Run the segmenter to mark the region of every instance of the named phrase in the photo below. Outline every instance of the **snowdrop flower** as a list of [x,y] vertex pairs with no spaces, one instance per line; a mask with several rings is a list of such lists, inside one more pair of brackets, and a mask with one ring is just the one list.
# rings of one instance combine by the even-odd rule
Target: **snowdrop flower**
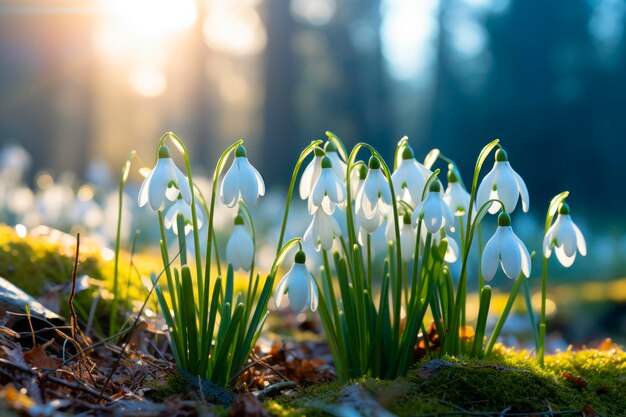
[[447,225],[448,227],[452,228],[454,224],[454,217],[451,210],[443,199],[441,193],[441,186],[438,181],[433,181],[430,185],[428,194],[424,200],[414,210],[412,218],[413,223],[417,223],[418,219],[423,219],[427,231],[434,234]]
[[156,166],[145,179],[139,191],[139,207],[144,207],[148,202],[150,207],[153,211],[161,210],[166,196],[172,202],[177,198],[179,193],[187,204],[191,204],[192,198],[191,192],[187,178],[178,168],[171,157],[168,146],[160,146],[158,153],[158,158]]
[[358,212],[357,211],[355,220],[356,222],[356,226],[359,230],[359,234],[364,238],[361,242],[363,244],[366,240],[367,234],[371,234],[375,232],[383,223],[385,218],[383,214],[379,213],[375,214],[373,217],[369,218]]
[[309,199],[309,211],[312,215],[321,206],[324,211],[329,215],[333,213],[337,204],[342,203],[346,198],[346,189],[343,181],[339,179],[333,170],[331,160],[326,156],[322,158],[321,166],[322,170],[313,187]]
[[320,251],[321,247],[325,250],[330,250],[333,244],[334,238],[341,236],[341,229],[336,219],[322,210],[318,210],[313,214],[313,218],[303,237],[304,242],[313,241],[314,247],[316,251]]
[[408,262],[414,257],[417,235],[416,230],[412,227],[411,217],[409,213],[405,213],[403,217],[403,223],[400,229],[400,242],[402,255],[402,259],[404,262]]
[[313,187],[319,176],[321,172],[321,162],[324,155],[324,150],[315,147],[314,152],[314,157],[309,163],[305,169],[300,180],[299,193],[302,200],[306,200],[311,193]]
[[227,261],[231,264],[234,270],[242,269],[245,271],[250,271],[254,257],[254,243],[245,225],[241,215],[236,215],[234,222],[234,228],[227,243],[226,252]]
[[337,176],[337,177],[344,181],[346,177],[347,167],[346,163],[342,160],[339,154],[336,146],[333,141],[327,141],[324,148],[326,155],[331,161],[333,170]]
[[455,165],[450,164],[448,174],[448,185],[443,197],[444,200],[450,208],[455,216],[459,217],[467,214],[469,207],[471,197],[459,180],[457,174]]
[[565,267],[570,267],[573,263],[576,257],[577,249],[582,256],[586,256],[587,249],[585,239],[580,230],[571,219],[569,206],[564,201],[560,206],[557,218],[553,225],[549,228],[544,238],[543,245],[544,258],[549,258],[554,248],[558,261]]
[[274,300],[276,307],[280,308],[284,293],[288,290],[288,296],[291,308],[295,312],[302,312],[309,304],[311,311],[316,311],[318,304],[318,291],[317,286],[312,276],[306,267],[306,254],[302,251],[298,251],[295,256],[295,261],[292,267],[280,281],[276,289]]
[[259,197],[265,195],[265,184],[260,174],[250,163],[247,158],[247,154],[245,148],[241,145],[236,148],[235,157],[231,166],[225,175],[222,183],[220,193],[222,202],[228,207],[234,207],[241,198],[247,206],[251,206],[255,205]]
[[381,169],[379,160],[376,156],[372,156],[369,161],[369,169],[366,177],[356,199],[356,212],[362,219],[372,219],[387,213],[392,202],[390,189],[386,178]]
[[421,201],[425,185],[432,172],[415,159],[413,150],[409,145],[405,145],[402,154],[402,158],[396,170],[392,175],[393,186],[400,198],[406,201],[410,201],[418,205]]
[[[181,198],[179,197],[170,207],[167,211],[164,217],[164,225],[166,229],[173,229],[174,234],[178,235],[177,218],[179,213],[183,216],[184,222],[184,232],[186,236],[193,228],[192,213],[191,207]],[[196,215],[198,228],[202,227],[204,219],[203,218],[202,211],[196,202]]]
[[[439,245],[444,237],[447,241],[448,245],[444,257],[444,261],[450,264],[454,263],[458,260],[460,252],[459,247],[455,239],[450,235],[446,234],[442,232],[433,234],[432,239],[433,245],[439,246]],[[425,239],[425,234],[423,230],[422,235],[423,239]]]
[[[483,179],[475,196],[478,209],[490,199],[499,199],[504,205],[505,211],[509,213],[513,212],[516,207],[519,197],[521,196],[523,212],[527,212],[529,208],[529,196],[527,188],[523,180],[513,169],[509,163],[507,153],[502,149],[498,149],[495,154],[495,162],[492,169]],[[500,205],[493,203],[489,209],[489,213],[494,214],[500,209]]]
[[512,229],[510,216],[504,210],[498,217],[498,226],[495,233],[486,245],[482,256],[481,265],[481,269],[485,280],[490,281],[496,273],[499,264],[501,264],[504,272],[510,279],[516,279],[522,272],[526,277],[530,277],[531,267],[531,261],[529,253],[527,249],[520,239],[516,236]]
[[352,169],[350,176],[351,199],[355,200],[361,189],[363,185],[364,181],[367,176],[368,170],[367,166],[361,161],[357,169]]

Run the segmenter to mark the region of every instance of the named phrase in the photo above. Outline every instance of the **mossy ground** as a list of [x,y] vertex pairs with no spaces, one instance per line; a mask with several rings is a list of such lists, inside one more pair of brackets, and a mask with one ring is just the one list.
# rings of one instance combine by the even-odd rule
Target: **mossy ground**
[[[75,251],[75,237],[54,231],[51,236],[31,236],[19,237],[13,228],[5,225],[0,225],[0,275],[35,298],[40,297],[50,292],[52,288],[59,284],[70,284],[72,275]],[[77,294],[74,304],[80,317],[86,320],[97,291],[102,290],[97,312],[101,317],[108,316],[108,302],[112,297],[110,292],[113,286],[114,262],[103,257],[102,247],[88,239],[81,239],[78,273],[79,276],[87,275],[95,281],[101,283],[101,287],[95,286]],[[143,300],[147,293],[141,284],[139,277],[135,274],[128,285],[128,274],[131,258],[129,253],[123,252],[120,257],[119,281],[122,298],[128,301],[129,306],[133,301]],[[134,263],[141,274],[147,275],[153,271],[160,271],[160,257],[142,253],[134,257]],[[68,291],[60,291],[60,314],[67,317],[66,298]]]
[[399,416],[440,415],[461,414],[465,411],[484,413],[501,413],[505,410],[510,413],[534,413],[560,410],[576,412],[582,415],[582,409],[593,410],[604,416],[626,416],[626,353],[618,349],[605,351],[593,350],[568,351],[550,356],[546,359],[546,368],[542,369],[524,352],[500,349],[495,357],[485,360],[445,358],[439,362],[426,359],[414,367],[406,377],[390,381],[362,378],[343,384],[337,382],[310,387],[291,397],[287,396],[269,401],[265,404],[271,412],[279,416],[305,416],[327,415],[324,411],[329,405],[340,404],[346,387],[357,383],[361,385],[364,392],[378,402],[381,407]]

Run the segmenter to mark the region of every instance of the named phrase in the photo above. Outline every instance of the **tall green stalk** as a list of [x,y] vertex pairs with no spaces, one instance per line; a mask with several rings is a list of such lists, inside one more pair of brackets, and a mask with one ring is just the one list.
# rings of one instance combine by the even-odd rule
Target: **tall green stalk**
[[113,286],[112,290],[113,294],[113,299],[111,305],[109,316],[109,335],[117,334],[119,329],[118,323],[119,305],[119,262],[121,239],[121,230],[123,210],[123,198],[124,188],[130,172],[131,161],[135,158],[135,153],[134,149],[128,156],[126,161],[122,168],[118,188],[118,216],[116,228],[115,250],[114,257],[114,267]]
[[[545,345],[546,323],[546,309],[547,287],[547,272],[548,260],[542,252],[542,286],[541,307],[539,331],[539,345],[537,348],[537,361],[540,366],[544,366]],[[550,203],[548,208],[544,230],[544,236],[545,236],[552,223],[553,218],[562,202],[568,197],[569,193],[568,191],[564,191],[553,198]]]

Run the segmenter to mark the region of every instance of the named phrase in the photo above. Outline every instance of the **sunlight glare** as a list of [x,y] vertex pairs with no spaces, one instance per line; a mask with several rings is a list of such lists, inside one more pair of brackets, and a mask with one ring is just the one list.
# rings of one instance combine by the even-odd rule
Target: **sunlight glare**
[[101,5],[103,14],[116,22],[120,28],[124,28],[127,35],[132,34],[143,36],[151,36],[188,29],[195,23],[197,16],[197,8],[194,0],[102,0]]
[[165,76],[162,71],[156,68],[146,66],[133,69],[129,76],[129,82],[134,91],[136,91],[139,95],[150,98],[159,96],[165,92],[167,85],[167,81]]
[[439,0],[430,0],[421,2],[410,0],[400,0],[394,1],[386,0],[382,2],[381,11],[383,18],[381,33],[383,52],[392,73],[395,78],[403,80],[413,79],[420,76],[428,67],[434,58],[434,42],[438,33],[438,27],[436,17],[439,6]]
[[267,36],[262,21],[254,8],[242,3],[229,3],[216,4],[208,11],[203,28],[205,39],[209,47],[217,51],[242,56],[259,54],[266,48]]

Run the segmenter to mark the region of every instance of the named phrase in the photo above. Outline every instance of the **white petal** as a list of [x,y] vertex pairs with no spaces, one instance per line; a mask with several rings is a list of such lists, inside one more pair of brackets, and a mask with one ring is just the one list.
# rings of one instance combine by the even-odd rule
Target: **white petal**
[[[309,162],[303,173],[300,181],[299,192],[301,199],[304,200],[308,197],[311,191],[312,187],[314,183],[313,176],[318,157],[314,157],[314,159]],[[321,162],[321,158],[319,161]]]
[[522,210],[527,213],[529,209],[529,195],[528,190],[525,183],[519,174],[513,170],[512,171],[515,179],[519,190],[522,202]]
[[257,180],[258,191],[258,195],[260,196],[264,196],[266,190],[264,181],[261,175],[257,169],[251,164],[249,164],[249,165]]
[[584,237],[582,233],[576,224],[572,223],[573,226],[576,234],[577,242],[577,246],[579,251],[582,256],[586,256],[587,252],[586,242]]
[[327,155],[331,161],[332,168],[335,174],[342,182],[345,181],[346,175],[347,167],[346,163],[342,161],[338,153],[336,152],[328,152]]
[[[495,163],[494,166],[490,172],[484,177],[479,186],[476,195],[476,199],[477,211],[490,199],[494,182],[494,177],[496,176]],[[499,209],[499,205],[495,204],[491,204],[489,207],[489,212],[494,215]]]
[[148,200],[151,208],[155,211],[159,210],[162,207],[167,189],[171,181],[175,181],[175,174],[173,162],[170,158],[160,158],[151,175],[151,179],[148,190]]
[[176,175],[176,184],[179,191],[184,201],[190,206],[192,202],[192,197],[191,190],[189,184],[189,180],[178,167],[174,166],[174,168]]
[[289,280],[288,289],[288,294],[291,307],[294,312],[300,312],[305,309],[310,299],[308,278],[307,276],[308,272],[305,265],[297,263],[293,265]]
[[325,196],[322,202],[321,206],[323,211],[328,215],[332,215],[334,212],[337,205],[336,203],[326,196]]
[[557,258],[562,265],[567,268],[571,266],[574,263],[576,255],[575,251],[574,254],[570,256],[567,255],[563,248],[563,246],[558,246],[556,247],[555,248],[555,253],[557,257]]
[[312,191],[310,195],[310,200],[314,206],[319,207],[323,200],[326,195],[327,191],[328,176],[329,172],[332,173],[332,170],[328,169],[322,169],[321,173],[315,182],[313,186]]
[[236,157],[233,161],[231,166],[225,175],[222,182],[220,192],[221,199],[224,204],[229,207],[233,207],[237,202],[239,194],[239,177],[237,159]]
[[402,260],[405,262],[409,262],[413,258],[415,250],[416,238],[416,233],[411,225],[404,224],[400,232],[400,240],[402,256]]
[[543,255],[546,259],[550,257],[552,252],[552,248],[554,244],[554,232],[556,224],[556,221],[555,224],[551,225],[544,237],[543,244]]
[[[458,260],[459,256],[459,248],[457,242],[451,237],[453,236],[447,236],[448,244],[448,245],[444,258],[445,261],[449,263],[454,263]],[[496,266],[497,268],[497,263]]]
[[139,207],[141,207],[146,206],[144,205],[148,203],[148,191],[149,189],[153,171],[151,171],[149,175],[145,178],[140,188],[138,196],[138,203]]
[[283,296],[287,287],[292,269],[279,281],[279,283],[276,288],[274,296],[274,301],[277,308],[280,308]]
[[322,156],[314,156],[305,169],[300,180],[300,199],[306,200],[313,189],[313,185],[319,176],[322,166]]
[[378,228],[382,224],[383,218],[382,216],[376,213],[371,217],[367,217],[362,213],[357,213],[359,225],[363,229],[368,233],[374,233]]
[[516,279],[522,271],[522,255],[516,238],[510,226],[498,227],[502,229],[500,257],[503,271],[510,279]]
[[486,281],[490,281],[496,273],[500,259],[500,244],[501,232],[499,226],[495,233],[486,244],[482,255],[481,264],[481,268],[482,274]]
[[235,225],[235,226],[227,244],[226,253],[228,262],[232,265],[235,270],[242,269],[249,272],[254,256],[254,245],[252,239],[244,225]]
[[516,207],[519,196],[519,190],[512,170],[508,161],[504,161],[500,162],[496,162],[498,172],[496,182],[497,187],[496,189],[497,195],[504,205],[505,209],[507,213],[512,213]]
[[443,217],[442,206],[437,199],[437,194],[430,192],[423,204],[424,221],[426,228],[429,232],[433,234],[437,232],[441,229],[443,222]]
[[530,277],[531,269],[531,260],[530,255],[525,245],[513,231],[512,233],[515,241],[516,241],[521,258],[521,270],[526,278]]
[[307,271],[307,277],[309,282],[310,290],[310,307],[312,312],[316,311],[318,306],[319,298],[317,285],[314,279],[311,274]]
[[246,157],[238,157],[239,169],[239,184],[241,197],[245,204],[249,206],[254,206],[258,200],[259,194],[259,185],[256,171],[249,162]]

